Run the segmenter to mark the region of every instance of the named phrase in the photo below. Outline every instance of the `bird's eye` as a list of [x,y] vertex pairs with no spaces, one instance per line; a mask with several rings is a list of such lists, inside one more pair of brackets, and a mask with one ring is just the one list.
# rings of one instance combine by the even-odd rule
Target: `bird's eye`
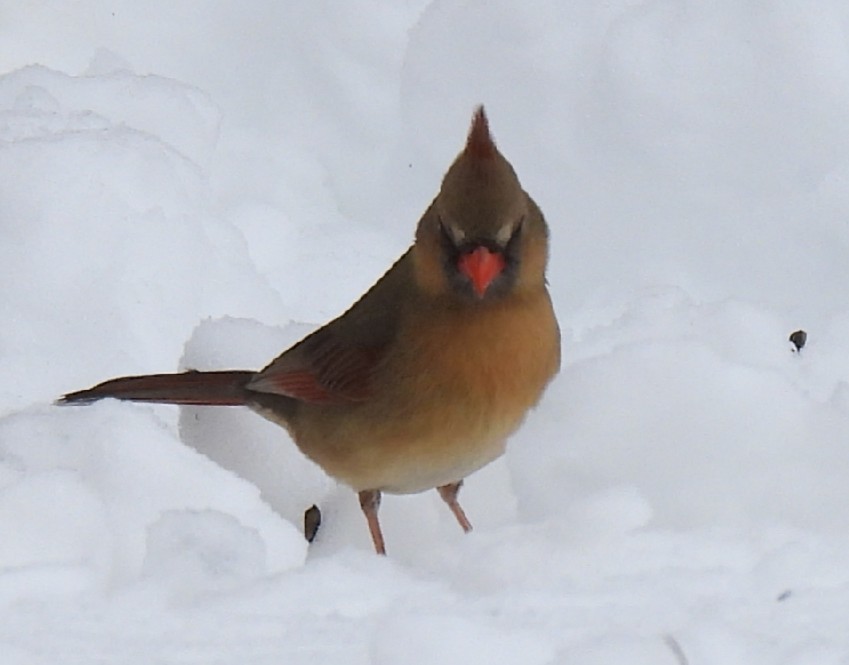
[[465,235],[462,230],[456,228],[448,224],[440,217],[438,218],[440,233],[443,240],[453,246],[459,246],[465,239]]
[[[520,236],[525,222],[525,218],[524,214],[513,227],[508,227],[505,230],[509,232],[509,237],[506,232],[502,244],[506,247],[515,244]],[[503,239],[499,238],[500,242]]]
[[505,247],[513,241],[519,234],[523,226],[525,218],[523,215],[516,224],[504,224],[499,230],[495,236],[495,240],[500,246]]

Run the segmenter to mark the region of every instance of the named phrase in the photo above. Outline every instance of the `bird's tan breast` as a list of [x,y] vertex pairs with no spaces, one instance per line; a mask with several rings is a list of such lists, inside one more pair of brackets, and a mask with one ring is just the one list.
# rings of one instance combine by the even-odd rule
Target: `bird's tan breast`
[[379,489],[391,492],[412,493],[459,480],[503,454],[505,442],[537,400],[559,367],[559,332],[547,293],[543,291],[536,296],[472,309],[429,311],[427,307],[411,312],[398,334],[398,342],[389,353],[374,381],[377,398],[361,406],[348,409],[338,419],[325,411],[323,423],[312,428],[316,446],[301,440],[298,445],[330,473],[356,489]]

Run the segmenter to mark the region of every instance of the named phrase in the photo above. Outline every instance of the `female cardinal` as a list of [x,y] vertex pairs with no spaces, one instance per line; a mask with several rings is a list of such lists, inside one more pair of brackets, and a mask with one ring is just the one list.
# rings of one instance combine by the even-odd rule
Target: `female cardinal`
[[83,403],[103,398],[190,405],[245,405],[288,430],[300,450],[333,477],[357,490],[377,553],[386,554],[378,516],[381,493],[416,493],[435,487],[466,532],[472,528],[457,500],[463,478],[502,455],[505,443],[559,369],[560,353],[559,330],[545,282],[549,232],[539,207],[522,188],[513,169],[494,144],[482,106],[474,114],[466,145],[444,176],[441,189],[418,223],[413,246],[348,311],[288,349],[261,371],[190,372],[117,378],[63,397],[61,403]]

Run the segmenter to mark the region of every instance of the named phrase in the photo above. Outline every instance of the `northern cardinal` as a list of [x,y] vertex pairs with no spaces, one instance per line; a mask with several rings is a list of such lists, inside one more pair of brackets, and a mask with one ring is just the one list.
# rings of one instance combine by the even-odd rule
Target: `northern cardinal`
[[457,499],[464,478],[503,454],[507,437],[517,428],[560,367],[560,334],[545,281],[549,232],[539,207],[521,187],[514,170],[493,143],[483,106],[475,111],[465,147],[447,171],[439,192],[418,223],[412,247],[349,310],[291,347],[260,371],[189,372],[117,378],[62,397],[60,403],[84,403],[104,398],[188,405],[245,405],[286,429],[302,452],[330,475],[357,491],[377,553],[386,554],[378,516],[381,493],[418,493],[435,487],[466,532],[472,528]]

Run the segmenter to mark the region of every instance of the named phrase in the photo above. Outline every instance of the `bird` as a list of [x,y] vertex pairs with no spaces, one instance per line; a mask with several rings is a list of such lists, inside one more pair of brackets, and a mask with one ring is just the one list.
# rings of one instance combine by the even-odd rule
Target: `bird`
[[387,554],[378,514],[383,494],[413,494],[435,489],[466,533],[473,528],[457,498],[465,478],[504,454],[507,440],[539,400],[561,366],[560,332],[546,280],[549,250],[549,229],[540,207],[523,188],[513,168],[494,143],[484,106],[475,108],[465,144],[444,175],[439,191],[417,223],[412,245],[367,292],[344,313],[284,351],[261,370],[193,371],[116,378],[60,397],[58,404],[86,404],[103,398],[180,405],[246,406],[287,430],[297,447],[327,473],[356,492],[377,554]]

